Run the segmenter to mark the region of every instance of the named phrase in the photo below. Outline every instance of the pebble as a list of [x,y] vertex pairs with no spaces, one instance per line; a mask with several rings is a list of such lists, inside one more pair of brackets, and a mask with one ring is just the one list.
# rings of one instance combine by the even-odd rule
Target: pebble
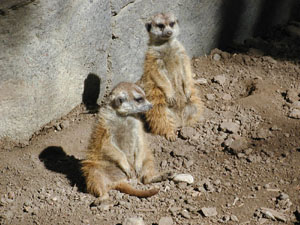
[[216,52],[213,56],[213,59],[216,61],[220,61],[221,59],[221,55],[217,53]]
[[235,222],[239,222],[239,221],[237,217],[238,216],[232,215],[230,216],[230,220]]
[[291,90],[287,90],[286,93],[286,100],[291,103],[297,102],[299,99],[298,94],[296,90],[290,89]]
[[289,114],[289,117],[292,118],[296,119],[300,119],[300,109],[292,109]]
[[223,75],[218,75],[213,78],[213,82],[220,84],[222,87],[224,85],[226,81],[226,77]]
[[295,109],[299,109],[300,111],[300,101],[297,101],[293,103],[291,107],[291,108]]
[[217,211],[215,207],[205,207],[201,208],[201,213],[206,217],[218,216],[217,215]]
[[197,132],[194,128],[190,127],[184,127],[180,130],[180,134],[182,138],[186,139],[190,138],[195,135],[197,134]]
[[134,217],[130,218],[126,218],[122,224],[125,225],[145,225],[145,224],[142,218],[140,217]]
[[180,213],[182,217],[187,218],[185,219],[190,219],[190,216],[188,211],[186,210],[182,210],[184,211],[180,211],[182,212]]
[[170,217],[163,217],[159,220],[158,225],[173,225],[173,219]]
[[238,138],[232,141],[229,145],[230,146],[228,146],[233,153],[234,154],[236,155],[247,148],[248,146],[248,142],[246,138],[242,137],[238,137]]
[[205,96],[207,100],[211,101],[215,99],[215,95],[213,94],[206,94]]
[[200,84],[203,85],[208,83],[207,80],[208,79],[203,78],[199,78],[195,80],[196,84]]
[[230,101],[232,98],[233,97],[229,94],[227,94],[225,93],[222,97],[222,99],[226,101]]
[[276,211],[272,209],[261,207],[260,210],[266,217],[274,220],[277,219],[278,221],[285,222],[287,221],[286,217],[283,213]]
[[177,174],[173,177],[173,181],[178,182],[184,182],[190,184],[194,183],[194,179],[192,175],[188,174]]
[[288,195],[285,193],[281,193],[278,197],[278,199],[282,200],[286,200],[289,199],[289,195]]
[[220,124],[220,128],[225,132],[233,133],[237,133],[239,130],[239,125],[237,123],[231,122],[223,122]]

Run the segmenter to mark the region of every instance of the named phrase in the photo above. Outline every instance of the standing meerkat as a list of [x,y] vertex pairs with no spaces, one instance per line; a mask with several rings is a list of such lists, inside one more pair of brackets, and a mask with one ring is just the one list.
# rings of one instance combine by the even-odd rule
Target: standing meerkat
[[153,155],[147,145],[143,125],[138,116],[138,114],[148,111],[153,105],[145,98],[145,92],[138,86],[132,83],[123,82],[116,86],[112,91],[110,95],[108,104],[100,109],[99,114],[99,120],[93,131],[88,148],[86,159],[82,161],[82,170],[86,181],[87,191],[102,200],[108,199],[108,191],[112,189],[118,190],[125,193],[139,197],[149,197],[158,193],[158,189],[142,190],[137,190],[127,183],[126,180],[135,176],[145,184],[165,180],[172,175],[168,173],[162,174],[157,173],[155,169]]
[[161,13],[152,17],[150,22],[145,23],[149,36],[148,49],[146,53],[144,65],[144,72],[142,77],[138,83],[144,90],[146,94],[146,98],[153,104],[153,108],[146,113],[146,120],[152,133],[165,136],[168,140],[173,141],[176,139],[176,131],[178,127],[192,125],[198,121],[202,112],[203,104],[197,93],[192,75],[191,62],[182,44],[176,39],[179,33],[178,21],[174,15],[170,13]]

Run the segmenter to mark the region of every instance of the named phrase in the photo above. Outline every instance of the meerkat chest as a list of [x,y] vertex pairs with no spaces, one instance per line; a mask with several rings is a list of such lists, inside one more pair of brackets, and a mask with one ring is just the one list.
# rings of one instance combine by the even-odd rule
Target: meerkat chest
[[142,129],[140,121],[134,118],[129,118],[119,123],[118,122],[118,126],[115,126],[114,130],[112,133],[112,141],[126,156],[128,160],[132,162],[134,161],[134,157],[140,150],[141,143],[142,139],[141,134],[141,129]]

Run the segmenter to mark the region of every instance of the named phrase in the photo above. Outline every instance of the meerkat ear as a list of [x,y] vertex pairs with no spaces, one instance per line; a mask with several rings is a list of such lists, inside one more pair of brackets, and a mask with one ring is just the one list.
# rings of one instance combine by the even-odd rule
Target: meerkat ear
[[151,22],[147,22],[145,25],[146,28],[149,33],[151,29],[151,26],[152,28]]

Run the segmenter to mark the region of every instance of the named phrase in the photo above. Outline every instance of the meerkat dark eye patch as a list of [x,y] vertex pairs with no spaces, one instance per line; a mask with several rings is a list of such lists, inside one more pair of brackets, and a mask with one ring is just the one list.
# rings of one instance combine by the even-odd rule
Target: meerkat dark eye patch
[[171,28],[172,27],[175,25],[175,22],[172,22],[169,24]]
[[114,102],[114,106],[116,107],[120,107],[118,106],[122,105],[122,103],[126,101],[126,98],[122,97],[117,97]]
[[140,103],[144,102],[144,98],[140,97],[136,98],[135,97],[135,101],[139,103]]
[[152,26],[151,23],[146,23],[145,26],[147,31],[150,32]]
[[157,24],[157,27],[161,28],[159,29],[164,29],[165,27],[165,25],[160,23],[161,24]]

